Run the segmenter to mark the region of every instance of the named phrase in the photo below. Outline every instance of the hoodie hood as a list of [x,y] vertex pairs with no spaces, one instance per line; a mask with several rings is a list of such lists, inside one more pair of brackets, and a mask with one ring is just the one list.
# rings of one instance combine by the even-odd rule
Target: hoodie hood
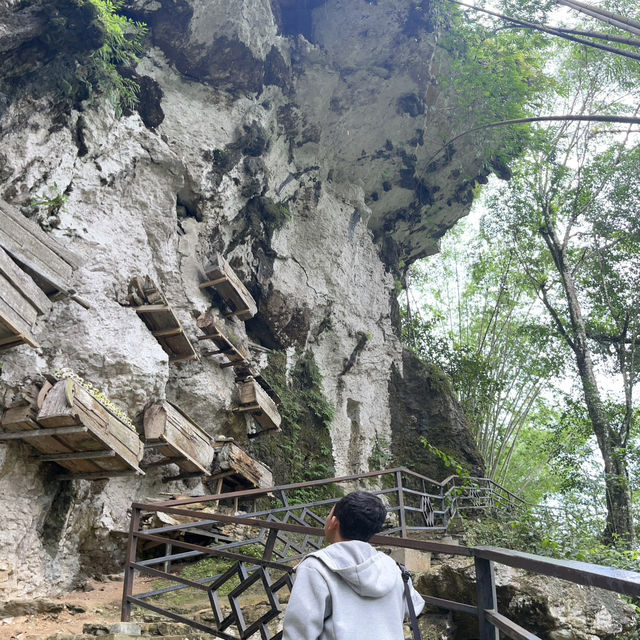
[[347,583],[358,595],[374,598],[378,598],[384,596],[396,586],[400,571],[394,560],[387,555],[379,552],[368,543],[360,541],[349,541],[335,543],[310,555],[320,561],[330,570]]

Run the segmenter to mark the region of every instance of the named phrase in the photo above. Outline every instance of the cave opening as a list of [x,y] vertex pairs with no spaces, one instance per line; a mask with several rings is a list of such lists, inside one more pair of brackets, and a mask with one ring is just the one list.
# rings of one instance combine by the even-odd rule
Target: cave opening
[[313,20],[312,13],[315,8],[326,4],[327,0],[280,0],[281,31],[283,35],[290,36],[303,35],[308,41],[313,42]]

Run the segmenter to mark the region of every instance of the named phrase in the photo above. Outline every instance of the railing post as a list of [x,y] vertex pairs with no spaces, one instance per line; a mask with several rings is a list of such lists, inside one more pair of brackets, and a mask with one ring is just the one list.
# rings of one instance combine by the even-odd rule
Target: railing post
[[447,512],[445,485],[440,483],[441,512],[442,510],[443,525],[446,531],[448,529],[449,519]]
[[131,613],[131,604],[128,598],[133,595],[133,587],[135,570],[131,565],[136,562],[137,546],[137,535],[139,528],[141,516],[141,510],[138,508],[132,508],[130,528],[126,556],[126,561],[124,573],[123,592],[121,611],[121,620],[124,622],[129,622]]
[[263,554],[263,560],[271,561],[273,557],[273,554],[279,531],[276,529],[271,529],[268,535]]
[[485,618],[485,610],[491,610],[497,613],[497,601],[494,574],[493,562],[479,557],[475,557],[475,566],[477,589],[478,615],[479,623],[479,640],[499,640],[499,630]]
[[399,514],[400,520],[401,536],[406,539],[407,536],[407,530],[405,509],[402,476],[402,471],[396,471],[396,481],[398,496]]

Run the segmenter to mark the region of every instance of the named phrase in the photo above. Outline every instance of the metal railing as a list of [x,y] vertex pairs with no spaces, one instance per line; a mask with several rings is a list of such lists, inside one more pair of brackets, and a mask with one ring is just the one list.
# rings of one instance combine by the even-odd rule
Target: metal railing
[[[499,629],[508,638],[535,640],[535,636],[498,613],[493,572],[494,562],[632,595],[640,595],[640,574],[587,564],[557,560],[491,547],[467,547],[409,538],[423,531],[445,531],[456,511],[464,509],[513,509],[523,501],[487,479],[450,477],[441,483],[403,468],[395,469],[263,489],[257,489],[151,504],[133,503],[122,600],[122,621],[129,621],[133,605],[152,611],[224,639],[247,639],[255,634],[263,640],[278,640],[283,636],[275,621],[282,611],[281,593],[291,589],[293,565],[303,556],[322,547],[324,520],[332,507],[347,490],[363,489],[379,495],[387,504],[389,516],[385,530],[371,541],[389,547],[473,557],[476,566],[477,604],[455,602],[423,595],[426,602],[438,607],[477,616],[481,640],[497,640]],[[199,595],[212,611],[205,620],[186,616],[175,603],[186,589],[192,601]],[[159,580],[152,590],[136,593],[136,577],[139,573]],[[267,602],[266,609],[246,606],[246,599],[256,591]],[[189,575],[181,570],[185,563],[210,570],[206,575]],[[153,526],[160,513],[165,523],[161,526]],[[214,565],[206,565],[209,558],[214,558]],[[245,511],[236,514],[238,506]]]

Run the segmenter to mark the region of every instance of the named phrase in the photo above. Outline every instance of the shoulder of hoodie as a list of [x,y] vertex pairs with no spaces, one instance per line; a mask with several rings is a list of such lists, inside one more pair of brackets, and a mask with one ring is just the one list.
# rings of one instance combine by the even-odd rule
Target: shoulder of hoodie
[[[323,573],[326,571],[333,572],[328,561],[331,556],[331,545],[308,554],[302,559],[295,569],[296,571],[303,566],[309,569],[314,569]],[[371,548],[376,552],[371,555],[370,559],[377,557],[383,558],[389,562],[389,566],[397,566],[397,563],[386,553],[380,551],[373,547]]]

